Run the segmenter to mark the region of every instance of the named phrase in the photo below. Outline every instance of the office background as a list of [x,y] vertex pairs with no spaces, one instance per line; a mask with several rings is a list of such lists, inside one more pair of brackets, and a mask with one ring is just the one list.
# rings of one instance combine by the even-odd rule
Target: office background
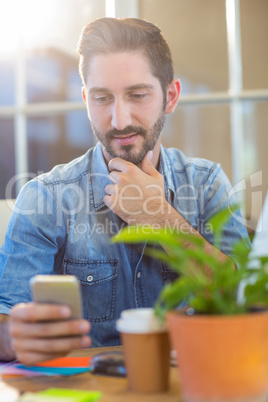
[[177,147],[190,156],[203,157],[220,163],[230,179],[243,205],[243,212],[249,230],[254,230],[268,186],[268,135],[267,131],[268,123],[268,0],[50,0],[0,0],[0,199],[15,197],[23,184],[37,174],[50,170],[54,165],[67,162],[83,154],[95,141],[81,96],[81,84],[77,69],[78,61],[76,46],[82,27],[92,19],[105,16],[138,17],[146,19],[156,24],[163,30],[172,51],[176,76],[182,81],[182,95],[175,112],[168,116],[163,133],[163,145]]

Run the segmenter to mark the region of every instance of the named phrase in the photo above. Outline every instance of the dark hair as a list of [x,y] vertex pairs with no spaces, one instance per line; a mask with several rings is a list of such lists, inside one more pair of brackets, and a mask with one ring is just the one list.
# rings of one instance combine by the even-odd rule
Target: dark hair
[[165,97],[167,85],[173,80],[174,74],[171,53],[168,45],[159,28],[153,24],[141,19],[133,18],[124,18],[120,19],[114,18],[100,18],[89,23],[83,29],[77,47],[78,52],[80,56],[79,71],[83,84],[86,85],[86,79],[91,59],[96,55],[114,52],[135,51],[141,51],[149,60],[151,67],[152,74],[159,79]]

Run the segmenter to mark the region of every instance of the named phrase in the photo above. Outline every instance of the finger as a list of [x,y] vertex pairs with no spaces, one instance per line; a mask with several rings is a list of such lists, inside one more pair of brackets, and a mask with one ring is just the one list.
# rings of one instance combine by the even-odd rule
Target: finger
[[21,303],[12,308],[10,312],[10,318],[16,320],[31,322],[42,321],[50,321],[62,319],[70,318],[71,314],[71,309],[66,305],[49,304],[37,303]]
[[46,361],[60,357],[64,356],[67,354],[65,353],[54,353],[56,354],[48,353],[43,353],[29,352],[21,351],[16,354],[16,358],[20,361],[19,362],[24,364],[25,365],[29,366]]
[[156,170],[152,162],[153,151],[148,151],[143,160],[141,164],[141,168],[143,171],[151,176],[153,176],[160,173]]
[[106,194],[110,195],[110,196],[115,194],[116,190],[116,186],[114,185],[107,185],[105,188],[105,190]]
[[42,339],[30,339],[25,342],[21,342],[15,341],[13,342],[16,355],[20,362],[29,365],[34,364],[38,362],[49,360],[54,358],[68,354],[71,350],[79,348],[90,347],[91,345],[91,339],[87,336],[82,337],[78,337],[62,338],[50,340]]
[[105,197],[104,195],[103,201],[108,208],[112,210],[113,210],[115,203],[115,197],[110,195],[106,195]]
[[32,352],[37,352],[37,353],[41,352],[48,351],[48,353],[66,353],[73,349],[84,347],[89,347],[91,343],[90,337],[85,335],[85,336],[62,337],[49,339],[47,338],[38,338],[18,339],[14,339],[13,343],[13,347],[16,351],[21,352],[25,351]]
[[11,335],[15,338],[32,338],[36,337],[49,338],[63,336],[67,336],[82,335],[88,333],[90,330],[90,323],[86,320],[66,320],[62,321],[49,323],[31,323],[19,322],[15,324],[11,321],[10,326],[10,331]]
[[115,184],[119,184],[117,183],[119,182],[122,175],[122,173],[114,170],[112,171],[111,171],[109,175],[109,179]]
[[108,164],[108,167],[110,171],[114,171],[115,170],[121,172],[126,172],[129,168],[131,166],[136,166],[132,164],[132,163],[117,157],[112,159],[111,159]]

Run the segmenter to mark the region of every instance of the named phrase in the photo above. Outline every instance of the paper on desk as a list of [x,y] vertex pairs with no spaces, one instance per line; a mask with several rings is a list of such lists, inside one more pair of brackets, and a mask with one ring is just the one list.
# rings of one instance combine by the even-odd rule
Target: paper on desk
[[91,357],[62,357],[40,363],[36,366],[41,367],[77,367],[84,368],[89,367]]
[[35,372],[25,369],[20,369],[16,367],[16,363],[14,363],[0,362],[0,372],[1,376],[3,379],[7,379],[19,377],[24,376],[31,377],[40,376],[41,374],[37,372]]
[[[83,373],[90,371],[90,367],[86,368],[68,367],[43,367],[33,366],[28,368],[29,373],[30,372],[36,372],[40,374],[38,375],[73,375]],[[27,366],[20,365],[22,366],[18,366],[19,369],[21,369],[25,370]]]
[[22,365],[17,365],[17,368],[29,370],[35,372],[41,373],[45,375],[71,375],[78,374],[90,371],[89,365],[91,358],[89,357],[62,357],[38,364],[30,367]]
[[98,391],[86,391],[70,389],[51,388],[47,390],[34,393],[28,393],[24,394],[20,401],[23,402],[95,402],[99,401],[102,396],[102,393]]
[[[6,368],[3,368],[2,376],[3,378],[7,377],[24,376],[40,376],[40,373],[29,370],[20,369],[16,367],[12,366],[10,366]],[[2,370],[1,365],[0,366],[0,370]]]
[[73,375],[82,373],[90,371],[89,365],[91,357],[62,357],[45,362],[32,366],[26,366],[21,364],[15,363],[6,367],[6,369],[3,364],[2,371],[0,367],[3,377],[7,378],[9,376],[19,375],[24,376],[32,376],[36,375],[40,376],[43,375],[47,376],[60,375]]

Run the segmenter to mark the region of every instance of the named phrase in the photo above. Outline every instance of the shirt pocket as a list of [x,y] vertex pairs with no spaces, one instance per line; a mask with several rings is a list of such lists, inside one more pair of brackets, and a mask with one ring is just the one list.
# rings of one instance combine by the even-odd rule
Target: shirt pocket
[[179,274],[170,268],[161,261],[158,261],[159,267],[160,272],[163,280],[165,284],[168,283],[170,283],[176,280],[179,276]]
[[64,259],[64,273],[70,275],[74,275],[80,280],[82,294],[83,312],[84,317],[90,321],[94,322],[110,320],[114,318],[117,273],[118,261],[116,260],[89,260],[91,261]]

